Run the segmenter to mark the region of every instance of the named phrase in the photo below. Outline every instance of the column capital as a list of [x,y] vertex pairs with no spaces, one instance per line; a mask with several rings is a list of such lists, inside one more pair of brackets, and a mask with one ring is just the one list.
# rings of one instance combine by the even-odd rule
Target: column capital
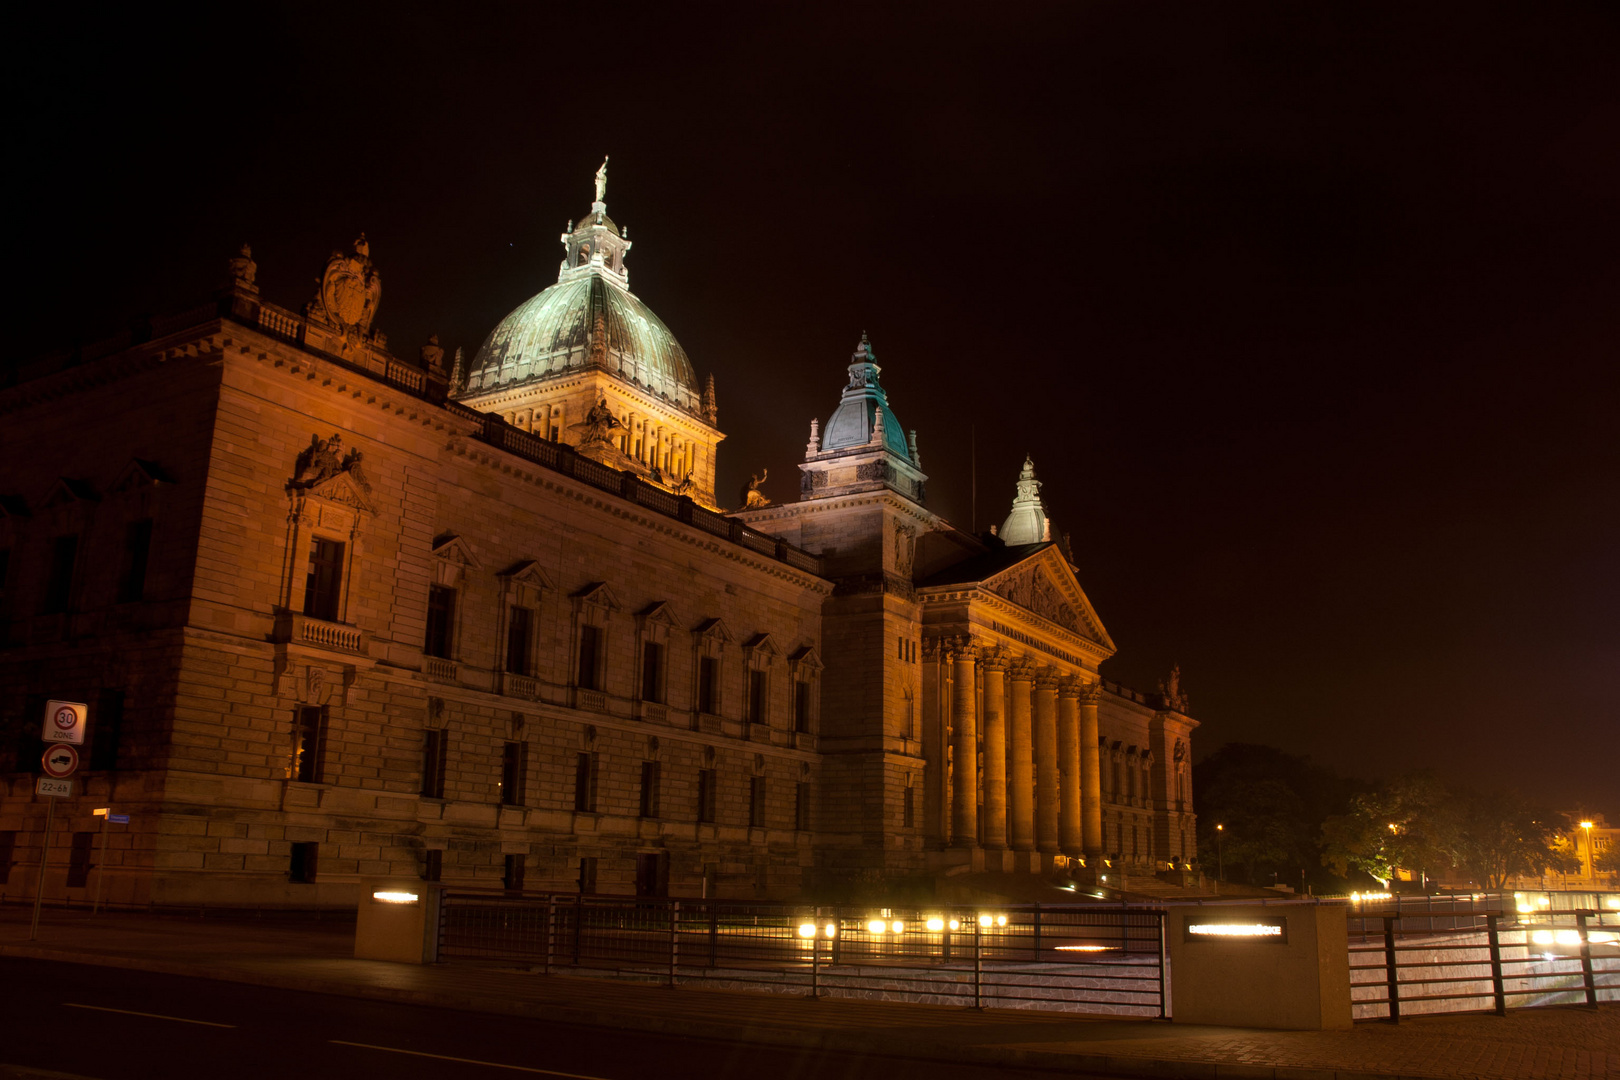
[[1010,677],[1015,681],[1033,681],[1036,676],[1037,665],[1027,657],[1018,657],[1010,661],[1008,667]]
[[983,648],[975,639],[967,635],[961,635],[946,640],[942,644],[943,649],[948,652],[953,661],[963,661],[972,662],[978,658]]
[[1004,649],[998,646],[983,648],[979,655],[980,665],[987,670],[1006,671],[1011,662]]
[[1103,692],[1101,682],[1097,681],[1089,684],[1081,692],[1081,697],[1083,704],[1094,707],[1100,704]]
[[1047,666],[1038,666],[1035,671],[1035,683],[1038,688],[1044,691],[1054,691],[1060,686],[1060,673],[1054,668]]
[[1072,676],[1068,676],[1059,679],[1059,695],[1064,698],[1077,698],[1083,693],[1084,685],[1080,679]]

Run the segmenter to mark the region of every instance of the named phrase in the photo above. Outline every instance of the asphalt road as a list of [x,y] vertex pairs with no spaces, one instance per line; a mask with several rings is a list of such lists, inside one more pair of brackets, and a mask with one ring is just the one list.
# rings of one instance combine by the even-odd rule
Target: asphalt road
[[104,1080],[223,1078],[445,1078],[483,1080],[525,1076],[607,1080],[750,1077],[894,1080],[911,1076],[940,1080],[998,1077],[1050,1077],[1053,1073],[768,1047],[585,1027],[77,964],[0,958],[0,983],[5,1001],[0,1017],[0,1066],[18,1066]]

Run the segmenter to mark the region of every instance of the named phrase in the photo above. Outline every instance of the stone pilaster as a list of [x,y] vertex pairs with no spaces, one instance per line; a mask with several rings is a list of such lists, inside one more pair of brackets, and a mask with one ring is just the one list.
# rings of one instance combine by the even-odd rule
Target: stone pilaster
[[1011,759],[1009,772],[1010,834],[1012,847],[1017,851],[1035,851],[1033,736],[1031,725],[1032,700],[1035,674],[1033,666],[1026,661],[1012,665],[1009,673],[1012,688],[1009,719],[1011,746]]
[[975,668],[978,649],[965,639],[959,639],[950,646],[953,678],[951,712],[954,731],[952,802],[952,844],[961,847],[975,847],[978,842],[978,799],[977,722]]
[[1082,814],[1082,837],[1084,854],[1090,867],[1099,867],[1103,852],[1101,776],[1098,722],[1098,713],[1102,692],[1100,682],[1091,684],[1083,693],[1079,701],[1079,746],[1081,762]]
[[1005,849],[1007,845],[1007,784],[1005,686],[1007,659],[1000,651],[986,652],[980,664],[983,692],[984,785],[982,835],[984,846],[991,849]]
[[1060,771],[1060,811],[1059,832],[1062,852],[1069,857],[1082,856],[1084,849],[1082,832],[1079,698],[1082,688],[1078,680],[1070,678],[1060,684],[1058,706],[1058,752]]
[[1044,854],[1056,854],[1059,850],[1059,770],[1057,720],[1058,678],[1048,668],[1036,679],[1034,695],[1034,762],[1036,770],[1036,835],[1037,849]]

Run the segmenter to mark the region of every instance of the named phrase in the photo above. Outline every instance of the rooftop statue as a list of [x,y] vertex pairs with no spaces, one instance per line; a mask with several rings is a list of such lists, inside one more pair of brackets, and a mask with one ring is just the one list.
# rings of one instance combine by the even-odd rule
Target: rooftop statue
[[607,175],[608,157],[604,157],[604,161],[595,174],[595,200],[600,203],[605,201],[605,194],[607,182]]
[[760,491],[761,486],[768,478],[768,467],[757,475],[752,475],[750,481],[743,492],[744,502],[744,509],[752,509],[770,505],[771,500]]
[[240,246],[238,255],[228,261],[229,271],[232,281],[241,287],[256,291],[255,283],[257,266],[253,259],[251,246],[245,243]]

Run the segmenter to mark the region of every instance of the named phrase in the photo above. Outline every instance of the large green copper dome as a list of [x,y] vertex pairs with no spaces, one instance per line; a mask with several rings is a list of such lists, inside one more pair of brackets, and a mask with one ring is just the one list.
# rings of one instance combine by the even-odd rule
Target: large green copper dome
[[690,358],[665,325],[629,288],[624,259],[632,244],[607,216],[604,202],[592,203],[592,212],[560,238],[566,251],[555,283],[508,314],[487,337],[468,370],[458,397],[479,397],[588,369],[603,370],[696,415],[702,409],[702,398]]
[[604,365],[626,379],[672,399],[698,393],[695,373],[686,352],[659,318],[637,297],[597,274],[585,274],[549,287],[507,315],[486,338],[470,369],[466,388],[468,392],[513,386],[592,364]]

